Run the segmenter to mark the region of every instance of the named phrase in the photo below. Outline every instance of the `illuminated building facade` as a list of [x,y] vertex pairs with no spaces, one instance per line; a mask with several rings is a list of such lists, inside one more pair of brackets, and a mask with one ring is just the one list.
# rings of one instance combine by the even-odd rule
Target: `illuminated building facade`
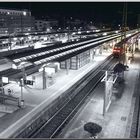
[[14,10],[4,9],[0,9],[0,34],[9,34],[21,32],[28,32],[34,30],[34,17],[31,16],[31,12],[28,10]]

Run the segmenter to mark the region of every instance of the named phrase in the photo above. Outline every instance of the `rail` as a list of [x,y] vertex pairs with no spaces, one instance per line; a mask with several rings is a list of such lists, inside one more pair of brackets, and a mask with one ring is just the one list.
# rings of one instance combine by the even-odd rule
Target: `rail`
[[[66,125],[69,121],[74,115],[77,111],[80,106],[86,98],[97,85],[104,75],[104,73],[105,72],[101,71],[101,68],[97,68],[99,69],[97,70],[92,73],[87,77],[86,82],[84,79],[84,81],[81,86],[81,87],[75,89],[77,94],[65,105],[48,121],[36,132],[30,137],[33,138],[52,138],[54,137],[60,132],[64,125]],[[110,61],[107,61],[109,62],[103,64],[102,67],[103,68],[108,69],[110,66]]]
[[[52,101],[52,100],[50,101],[50,98],[54,98],[54,94],[52,94],[49,98],[45,100],[40,104],[36,107],[30,112],[24,116],[19,120],[4,131],[0,134],[0,138],[6,138],[15,137],[23,131],[29,127],[30,127],[30,125],[36,122],[38,118],[40,118],[41,115],[45,114],[45,112],[49,110],[50,106],[50,104]],[[55,95],[55,98],[53,102],[54,102],[56,98],[63,98],[61,97],[65,95],[65,93],[62,94],[63,91],[64,93],[63,89],[60,89],[57,93],[57,95]],[[71,91],[71,89],[67,89],[65,92],[67,93],[72,92],[75,90]],[[100,67],[101,64],[100,64],[96,66],[92,71],[96,69],[98,68],[96,67]],[[69,86],[76,87],[76,83],[75,85],[73,85],[69,83],[68,82]],[[77,78],[79,77],[75,77],[75,79],[72,79],[77,82]],[[64,103],[64,101],[63,99],[60,103],[63,101]],[[107,60],[103,61],[103,64],[105,61]],[[36,125],[34,128],[37,127]],[[81,81],[80,79],[79,81]],[[21,123],[22,121],[22,125]]]

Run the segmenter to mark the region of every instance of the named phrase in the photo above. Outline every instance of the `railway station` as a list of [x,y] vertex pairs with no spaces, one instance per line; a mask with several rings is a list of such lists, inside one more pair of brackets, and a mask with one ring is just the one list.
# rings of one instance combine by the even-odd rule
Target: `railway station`
[[[52,27],[45,23],[51,23],[51,21],[47,22],[42,20],[45,24],[41,25],[40,29],[43,25],[43,31],[37,31],[36,26],[33,26],[34,18],[29,10],[18,11],[17,9],[0,9],[0,15],[5,22],[9,22],[8,18],[17,20],[15,25],[11,20],[12,27],[9,23],[5,23],[6,28],[2,28],[0,23],[0,138],[54,138],[77,139],[124,138],[140,138],[139,127],[139,107],[140,99],[139,95],[140,73],[140,30],[139,26],[127,28],[127,8],[130,3],[122,2],[123,12],[123,19],[122,24],[115,29],[108,29],[96,27],[89,29],[91,22],[83,25],[82,21],[78,30],[72,16],[66,23],[63,19],[62,27],[55,30],[56,26]],[[63,29],[65,23],[69,26]],[[42,4],[49,4],[47,1]],[[81,22],[76,20],[78,25]],[[17,22],[20,18],[21,22]],[[35,5],[31,2],[32,6]]]

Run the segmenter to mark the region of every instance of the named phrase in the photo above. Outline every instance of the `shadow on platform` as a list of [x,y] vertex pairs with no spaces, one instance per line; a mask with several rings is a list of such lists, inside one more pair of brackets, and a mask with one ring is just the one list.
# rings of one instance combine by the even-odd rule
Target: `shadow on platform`
[[117,101],[117,99],[121,99],[122,96],[125,88],[125,80],[123,79],[118,79],[114,85],[113,88],[113,95]]

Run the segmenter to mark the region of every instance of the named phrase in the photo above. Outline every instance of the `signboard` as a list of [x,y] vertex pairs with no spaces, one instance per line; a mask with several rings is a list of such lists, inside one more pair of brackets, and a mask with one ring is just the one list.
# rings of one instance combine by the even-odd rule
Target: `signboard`
[[27,85],[33,85],[33,82],[35,81],[28,80],[24,80],[24,84]]
[[2,82],[5,83],[9,83],[8,77],[2,77]]
[[111,104],[111,100],[112,94],[113,85],[115,82],[117,78],[117,76],[114,77],[112,74],[108,74],[108,73],[106,70],[105,76],[101,81],[101,82],[105,81],[105,89],[104,100],[103,111],[103,115],[105,115],[105,114],[109,108],[110,104]]

